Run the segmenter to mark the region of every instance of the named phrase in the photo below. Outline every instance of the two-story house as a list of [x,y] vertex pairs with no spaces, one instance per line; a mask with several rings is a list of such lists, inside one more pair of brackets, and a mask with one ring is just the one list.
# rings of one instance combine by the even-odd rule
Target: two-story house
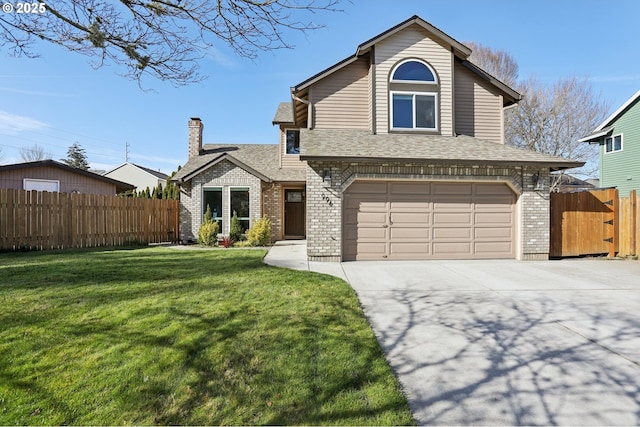
[[549,242],[549,171],[577,167],[583,164],[504,145],[504,109],[515,106],[522,96],[467,60],[472,50],[420,18],[415,16],[359,45],[353,55],[292,87],[289,101],[279,105],[273,123],[281,128],[278,145],[202,145],[203,125],[199,119],[189,120],[189,161],[174,179],[181,185],[182,240],[194,240],[208,205],[226,234],[234,210],[248,228],[252,220],[266,214],[272,221],[274,239],[307,238],[308,259],[322,261],[405,259],[462,259],[493,258],[548,259]]
[[631,190],[640,190],[640,91],[638,91],[597,127],[591,134],[578,141],[599,144],[600,148],[599,158],[600,186],[604,188],[617,187],[621,196],[627,196]]

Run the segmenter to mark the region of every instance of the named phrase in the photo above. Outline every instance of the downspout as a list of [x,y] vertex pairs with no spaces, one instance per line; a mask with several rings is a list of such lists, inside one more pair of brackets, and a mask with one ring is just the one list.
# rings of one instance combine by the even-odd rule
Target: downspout
[[312,121],[313,119],[312,113],[313,109],[313,107],[309,100],[305,100],[297,96],[292,93],[291,95],[293,100],[300,102],[307,105],[308,110],[307,114],[308,114],[307,128],[309,129],[313,129]]

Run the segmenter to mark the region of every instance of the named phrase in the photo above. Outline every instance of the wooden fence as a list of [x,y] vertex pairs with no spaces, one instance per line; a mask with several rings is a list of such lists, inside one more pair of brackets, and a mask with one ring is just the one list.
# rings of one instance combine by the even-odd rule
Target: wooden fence
[[20,249],[39,250],[105,246],[117,246],[135,243],[146,244],[150,243],[175,242],[179,239],[179,202],[174,200],[144,199],[97,195],[0,189],[0,250],[16,250]]
[[637,207],[639,200],[634,190],[628,197],[620,197],[617,189],[606,189],[572,193],[552,193],[550,203],[550,257],[561,257],[605,254],[609,256],[630,256],[637,255],[638,247],[637,243],[640,236],[638,211]]

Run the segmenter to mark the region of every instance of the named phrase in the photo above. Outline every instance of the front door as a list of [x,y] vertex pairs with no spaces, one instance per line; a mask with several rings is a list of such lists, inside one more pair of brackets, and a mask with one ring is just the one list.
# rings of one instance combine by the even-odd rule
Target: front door
[[285,189],[285,214],[285,238],[305,238],[305,210],[304,189]]

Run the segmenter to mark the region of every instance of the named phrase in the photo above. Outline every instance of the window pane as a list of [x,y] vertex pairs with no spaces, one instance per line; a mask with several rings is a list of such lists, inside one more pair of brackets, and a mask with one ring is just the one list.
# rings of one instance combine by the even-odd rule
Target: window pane
[[219,230],[222,230],[222,189],[205,189],[204,194],[203,219],[208,205],[210,207],[212,214],[212,218],[219,223]]
[[607,152],[611,152],[612,150],[612,143],[613,141],[611,137],[605,139],[605,151]]
[[299,144],[300,132],[297,130],[286,130],[286,154],[300,154]]
[[619,135],[614,138],[614,151],[618,151],[622,149],[622,137],[623,136]]
[[249,189],[231,189],[231,216],[235,212],[240,221],[244,231],[248,230],[249,224],[250,213],[249,210]]
[[416,61],[412,61],[401,64],[395,71],[392,78],[394,80],[402,80],[419,81],[436,82],[433,74],[429,68],[426,65]]
[[435,114],[435,96],[416,95],[416,128],[427,128],[434,129],[436,121]]
[[412,118],[413,114],[413,96],[411,95],[393,94],[393,117],[392,128],[413,128],[413,122]]

